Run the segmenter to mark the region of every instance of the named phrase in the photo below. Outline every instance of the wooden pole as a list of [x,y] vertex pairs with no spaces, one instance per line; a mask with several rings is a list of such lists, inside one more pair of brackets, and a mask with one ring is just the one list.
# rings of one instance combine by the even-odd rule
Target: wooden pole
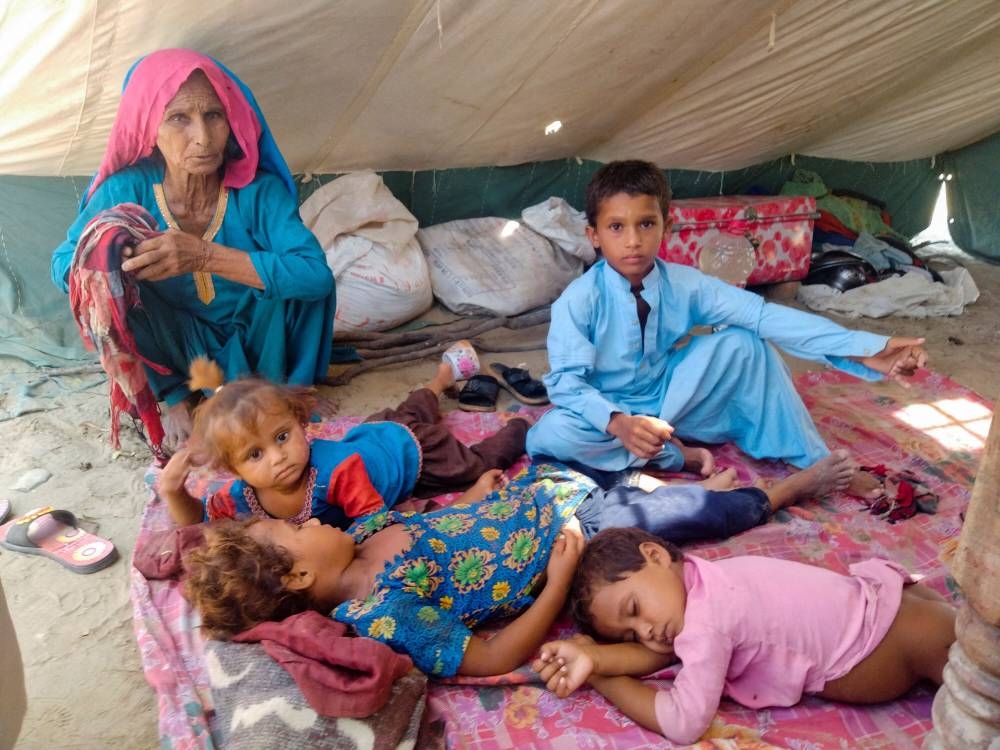
[[952,569],[953,576],[965,595],[956,623],[957,642],[952,646],[944,673],[944,683],[935,696],[932,712],[934,728],[925,741],[924,750],[997,750],[1000,746],[1000,420],[994,418],[990,428]]

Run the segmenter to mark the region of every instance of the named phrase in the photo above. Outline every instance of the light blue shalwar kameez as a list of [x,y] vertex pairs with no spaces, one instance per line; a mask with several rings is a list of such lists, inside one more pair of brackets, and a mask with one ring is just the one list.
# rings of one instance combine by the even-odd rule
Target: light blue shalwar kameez
[[[547,346],[551,371],[544,378],[553,408],[530,429],[527,438],[527,453],[576,462],[609,472],[647,465],[673,471],[683,468],[683,459],[678,448],[669,442],[658,456],[648,461],[628,452],[620,441],[606,432],[612,413],[658,416],[674,426],[677,438],[708,443],[734,442],[751,457],[781,459],[801,469],[830,453],[793,385],[788,368],[771,343],[800,358],[822,362],[871,381],[883,376],[848,357],[872,356],[883,350],[889,337],[848,330],[825,318],[763,301],[761,297],[702,274],[699,270],[658,260],[643,281],[642,296],[651,307],[643,336],[629,282],[602,259],[571,284],[553,305]],[[693,336],[688,344],[674,347],[696,326],[727,326],[713,334]]]

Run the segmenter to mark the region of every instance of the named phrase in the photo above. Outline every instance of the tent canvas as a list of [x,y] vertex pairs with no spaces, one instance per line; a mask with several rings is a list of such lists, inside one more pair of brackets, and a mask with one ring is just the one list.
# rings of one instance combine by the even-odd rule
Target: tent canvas
[[[580,208],[587,179],[600,161],[633,157],[649,159],[668,169],[677,197],[778,189],[796,165],[815,169],[831,187],[849,188],[885,199],[900,231],[914,233],[926,226],[944,174],[954,210],[952,229],[963,248],[988,258],[1000,258],[994,171],[1000,151],[1000,101],[982,93],[1000,88],[1000,6],[989,0],[767,0],[637,0],[627,3],[602,0],[471,2],[464,0],[310,0],[281,6],[261,0],[161,4],[146,0],[119,0],[112,3],[10,0],[0,6],[0,39],[6,52],[0,71],[0,323],[0,353],[47,365],[84,357],[63,296],[48,284],[47,259],[73,217],[83,187],[102,156],[126,69],[140,55],[163,46],[189,46],[214,55],[236,70],[254,91],[293,170],[301,174],[302,199],[336,172],[375,167],[423,225],[482,215],[516,216],[526,206],[557,194]],[[546,125],[560,120],[559,132],[545,135]]]
[[[313,0],[279,5],[263,0],[195,2],[7,0],[0,30],[6,60],[0,76],[0,174],[90,175],[102,155],[125,71],[138,56],[159,47],[188,46],[218,57],[248,82],[263,107],[292,170],[322,174],[356,169],[415,170],[523,163],[575,156],[606,161],[626,154],[668,167],[716,171],[741,168],[793,153],[859,161],[885,162],[929,158],[980,140],[1000,130],[1000,104],[986,94],[1000,89],[1000,6],[990,0],[668,0],[587,0],[480,2],[465,0]],[[547,137],[545,125],[558,119],[564,127]]]
[[[818,171],[831,186],[851,188],[885,199],[901,231],[914,232],[925,226],[942,175],[951,174],[952,233],[965,249],[1000,258],[995,170],[1000,154],[1000,103],[996,102],[1000,6],[991,0],[506,0],[311,0],[280,4],[259,0],[161,3],[150,0],[0,0],[0,104],[0,353],[57,365],[83,354],[63,296],[48,281],[49,255],[61,238],[103,150],[125,71],[137,56],[161,47],[189,46],[214,55],[238,72],[255,91],[300,182],[303,197],[332,174],[358,167],[377,168],[423,224],[488,214],[511,217],[547,195],[562,195],[579,208],[586,181],[600,159],[651,158],[669,171],[679,197],[744,191],[754,186],[775,190],[797,166]],[[99,473],[120,479],[120,489],[86,480],[74,468],[42,491],[106,490],[91,506],[102,510],[133,492],[128,473],[107,460]],[[561,131],[545,137],[545,126],[559,118]]]

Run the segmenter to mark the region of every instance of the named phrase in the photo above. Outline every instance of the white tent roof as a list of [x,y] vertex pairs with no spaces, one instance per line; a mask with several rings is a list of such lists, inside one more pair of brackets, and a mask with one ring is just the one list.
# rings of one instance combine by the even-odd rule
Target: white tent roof
[[[126,70],[138,56],[162,47],[189,46],[219,58],[253,89],[294,171],[337,172],[360,168],[415,169],[504,164],[577,156],[602,160],[638,156],[668,167],[715,170],[737,168],[791,153],[882,162],[927,157],[971,143],[1000,130],[1000,3],[995,0],[297,0],[281,3],[270,0],[0,0],[0,174],[71,175],[92,173],[102,155]],[[564,127],[546,137],[544,127],[557,118]]]

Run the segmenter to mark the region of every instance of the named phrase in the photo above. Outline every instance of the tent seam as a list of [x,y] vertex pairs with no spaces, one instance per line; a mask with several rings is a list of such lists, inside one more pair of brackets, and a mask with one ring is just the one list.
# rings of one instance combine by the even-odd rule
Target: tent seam
[[[339,118],[333,130],[321,147],[315,153],[314,159],[304,171],[318,172],[323,163],[336,146],[337,142],[355,121],[375,94],[415,32],[427,17],[434,0],[423,0],[409,13],[386,51],[381,55],[374,71],[351,102],[343,116]],[[420,21],[414,22],[418,17]]]

